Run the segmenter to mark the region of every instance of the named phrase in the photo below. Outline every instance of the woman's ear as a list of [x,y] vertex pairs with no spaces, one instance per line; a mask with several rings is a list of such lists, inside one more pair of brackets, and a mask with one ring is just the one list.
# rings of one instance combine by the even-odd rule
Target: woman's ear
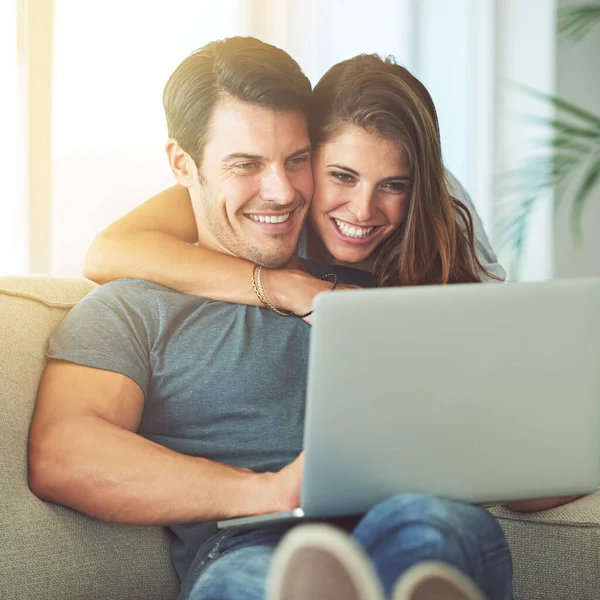
[[190,188],[199,183],[199,175],[197,167],[191,156],[182,149],[177,141],[171,138],[166,145],[166,151],[171,169],[178,183],[186,188]]

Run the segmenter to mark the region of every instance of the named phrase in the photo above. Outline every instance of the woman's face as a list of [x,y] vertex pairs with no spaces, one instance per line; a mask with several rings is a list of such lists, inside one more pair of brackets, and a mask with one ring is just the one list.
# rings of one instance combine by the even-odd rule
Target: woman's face
[[310,211],[312,223],[330,254],[342,262],[356,263],[367,259],[380,243],[394,232],[406,218],[410,196],[410,173],[407,154],[404,148],[388,140],[357,126],[349,124],[336,136],[317,149],[313,157],[315,189]]

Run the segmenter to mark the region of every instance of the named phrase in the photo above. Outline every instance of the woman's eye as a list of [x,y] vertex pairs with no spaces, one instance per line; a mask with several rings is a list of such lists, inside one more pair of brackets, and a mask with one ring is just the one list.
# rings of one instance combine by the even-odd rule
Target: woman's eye
[[329,174],[335,179],[342,183],[346,183],[347,184],[352,183],[355,181],[353,176],[343,172],[336,172],[334,171]]
[[386,191],[391,193],[398,194],[406,194],[409,190],[409,184],[405,182],[390,182],[383,184],[382,188]]

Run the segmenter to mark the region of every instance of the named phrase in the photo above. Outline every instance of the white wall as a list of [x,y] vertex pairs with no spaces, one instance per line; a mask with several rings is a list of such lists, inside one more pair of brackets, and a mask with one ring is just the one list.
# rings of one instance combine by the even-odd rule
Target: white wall
[[[564,99],[600,116],[600,23],[579,42],[563,39],[559,42],[556,68],[557,94]],[[600,186],[597,186],[582,214],[583,245],[576,244],[571,235],[570,222],[571,198],[565,197],[557,216],[556,226],[554,230],[554,253],[555,275],[561,278],[591,276],[600,276]],[[559,5],[563,7],[575,4],[580,4],[580,0],[560,0]]]
[[[77,276],[80,272],[84,253],[94,235],[111,221],[173,181],[162,149],[167,134],[161,104],[162,88],[173,68],[190,52],[210,40],[236,34],[258,36],[291,52],[314,82],[334,63],[364,51],[390,54],[420,77],[431,91],[439,112],[445,161],[470,192],[490,234],[503,209],[493,198],[494,174],[515,165],[527,152],[532,135],[523,125],[522,116],[540,109],[509,89],[508,82],[519,81],[545,91],[554,92],[554,0],[307,0],[297,3],[274,0],[156,0],[151,3],[140,0],[106,0],[102,4],[72,0],[54,0],[52,191],[51,273]],[[552,224],[550,202],[540,208],[529,242],[523,279],[547,278],[552,275]],[[3,208],[0,200],[0,215],[8,215],[11,226],[0,225],[6,247],[26,249],[36,244],[19,233],[26,216],[22,204]],[[505,253],[500,256],[505,265],[511,256]]]
[[[297,60],[314,85],[332,65],[361,53],[377,53],[383,56],[394,55],[398,62],[411,70],[414,65],[414,38],[415,0],[305,0],[297,3],[285,2],[285,10],[267,13],[267,20],[277,17],[263,29],[264,39],[285,49]],[[267,0],[267,7],[275,6],[274,0]]]
[[377,53],[383,56],[390,55],[420,78],[429,90],[437,107],[440,123],[444,159],[447,167],[457,176],[470,192],[488,230],[492,229],[493,209],[493,149],[494,23],[494,0],[369,0],[306,0],[301,3],[277,4],[277,10],[268,14],[263,33],[265,39],[286,49],[298,60],[314,83],[333,64],[361,53]]
[[[517,168],[533,154],[539,137],[539,129],[525,122],[532,116],[540,117],[552,115],[552,108],[526,95],[516,86],[527,86],[539,91],[552,94],[555,89],[555,31],[556,27],[555,0],[501,0],[497,2],[496,23],[496,75],[495,170],[497,181],[501,174]],[[527,232],[527,241],[520,271],[516,272],[510,270],[514,256],[510,248],[499,249],[500,262],[509,270],[509,278],[518,278],[522,280],[541,280],[551,278],[553,274],[552,255],[552,197],[549,195],[538,202]],[[509,215],[505,198],[496,197],[494,209],[496,223]]]
[[24,182],[23,161],[25,153],[22,124],[23,120],[20,112],[18,95],[20,84],[17,63],[17,0],[0,0],[0,81],[2,81],[2,92],[0,96],[0,130],[2,137],[0,148],[0,274],[9,274],[22,273],[28,271],[27,222],[28,213],[24,195]]
[[238,7],[243,0],[222,0],[218,2],[191,0],[104,0],[100,3],[75,0],[55,0],[53,119],[52,259],[51,273],[65,275],[80,275],[85,251],[93,238],[101,229],[151,195],[174,183],[164,151],[167,134],[162,104],[162,90],[171,72],[188,54],[210,41],[244,32]]

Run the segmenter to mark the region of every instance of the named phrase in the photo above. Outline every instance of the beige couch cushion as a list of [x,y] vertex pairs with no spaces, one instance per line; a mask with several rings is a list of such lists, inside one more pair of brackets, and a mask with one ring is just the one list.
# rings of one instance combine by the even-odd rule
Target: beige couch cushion
[[40,377],[43,370],[48,337],[76,301],[93,289],[94,285],[85,280],[25,277],[0,277],[0,490],[0,595],[2,599],[86,600],[95,599],[118,600],[169,600],[177,597],[178,582],[169,558],[167,533],[163,528],[129,527],[104,523],[63,507],[40,501],[30,491],[27,484],[27,435]]
[[557,508],[536,513],[516,513],[497,506],[490,510],[499,520],[507,536],[512,551],[515,574],[515,595],[518,600],[597,600],[600,596],[600,491]]
[[[0,501],[0,599],[5,600],[71,600],[170,599],[176,597],[178,584],[169,559],[166,535],[163,529],[109,525],[67,509],[39,501],[28,490],[26,478],[26,440],[36,393],[43,366],[47,338],[73,304],[94,287],[89,281],[68,279],[0,277]],[[515,567],[515,586],[517,600],[595,600],[600,598],[600,492],[566,506],[532,515],[516,514],[501,508],[490,509],[504,527],[512,549]]]

